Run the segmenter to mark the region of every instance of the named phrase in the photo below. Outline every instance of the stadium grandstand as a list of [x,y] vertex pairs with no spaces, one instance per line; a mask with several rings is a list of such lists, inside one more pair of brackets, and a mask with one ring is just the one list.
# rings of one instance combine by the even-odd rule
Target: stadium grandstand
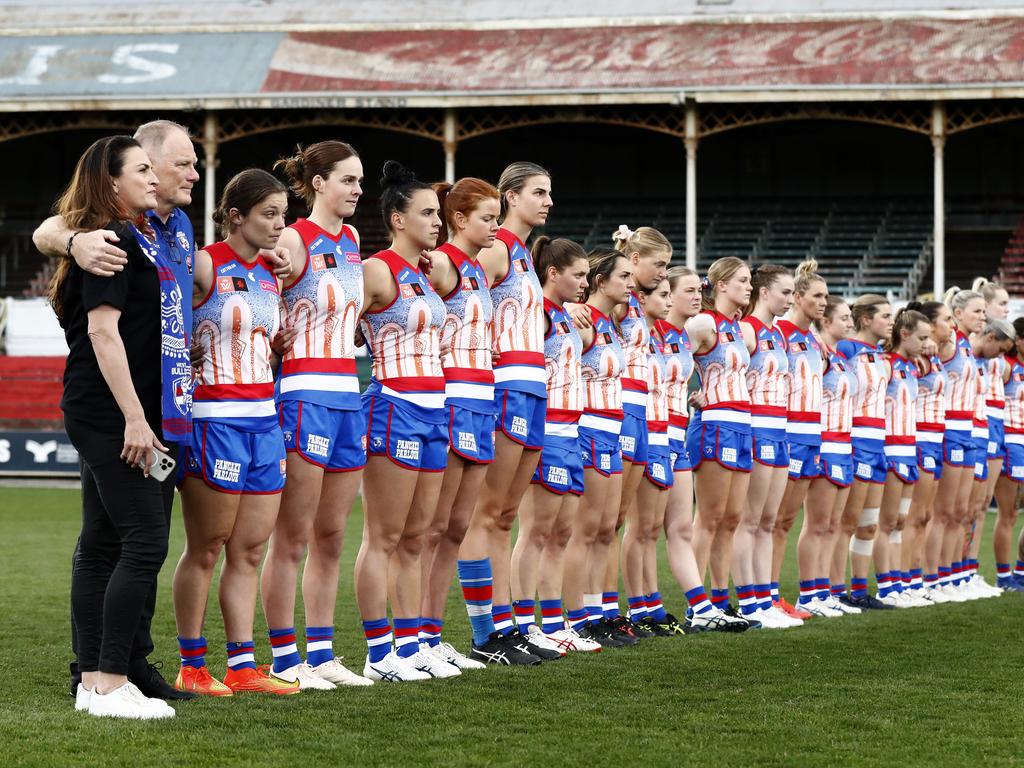
[[[386,158],[401,159],[423,178],[494,177],[510,159],[530,159],[552,169],[556,201],[547,231],[603,245],[618,224],[653,224],[673,240],[677,261],[702,266],[725,254],[792,265],[810,256],[818,259],[834,293],[877,291],[901,300],[979,275],[1000,275],[1012,292],[1024,295],[1024,141],[1024,11],[1012,0],[937,2],[891,0],[882,14],[867,0],[635,0],[627,5],[601,0],[446,3],[439,0],[316,3],[309,0],[152,1],[6,0],[0,12],[0,159],[10,182],[0,200],[0,282],[8,357],[0,366],[0,424],[58,427],[60,339],[43,306],[12,300],[41,295],[52,268],[33,249],[30,233],[47,214],[80,152],[97,137],[161,116],[189,125],[199,146],[204,182],[191,211],[200,244],[214,239],[210,214],[221,183],[245,166],[267,167],[296,144],[337,136],[359,147],[370,181],[355,220],[366,250],[382,246],[384,233],[376,211],[374,176]],[[49,354],[52,365],[25,365],[16,358],[23,353]]]

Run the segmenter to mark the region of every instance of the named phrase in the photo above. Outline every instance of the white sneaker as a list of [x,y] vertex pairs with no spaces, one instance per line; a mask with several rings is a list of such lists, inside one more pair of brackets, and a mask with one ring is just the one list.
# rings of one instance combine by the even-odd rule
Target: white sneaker
[[883,597],[880,594],[876,594],[876,599],[880,602],[886,605],[899,609],[906,609],[911,607],[902,601],[897,593],[891,593]]
[[750,614],[745,614],[744,617],[751,620],[758,621],[764,629],[783,629],[790,628],[792,625],[784,621],[775,612],[759,609]]
[[567,649],[547,637],[536,624],[530,626],[529,631],[526,637],[529,643],[538,647],[557,652],[563,657],[567,655]]
[[461,653],[450,644],[451,643],[443,642],[430,648],[430,652],[437,657],[455,666],[461,670],[480,669],[486,668],[486,665],[474,659],[469,658]]
[[931,604],[926,601],[924,601],[915,596],[908,590],[904,590],[904,591],[896,593],[898,599],[908,608],[916,608],[925,607]]
[[703,613],[688,614],[684,625],[686,630],[699,632],[704,631],[745,631],[750,627],[749,622],[738,616],[734,616],[726,613],[720,609],[714,607]]
[[79,683],[76,690],[75,705],[75,711],[88,711],[90,701],[92,694],[92,690],[86,688],[83,683]]
[[430,651],[429,647],[421,644],[417,652],[406,660],[419,671],[425,673],[434,678],[443,679],[460,676],[461,672],[458,667],[437,656]]
[[399,657],[395,651],[391,650],[384,658],[376,662],[371,663],[368,656],[364,664],[363,676],[371,680],[379,680],[389,682],[421,681],[431,679],[431,675],[417,669],[406,659]]
[[842,602],[838,597],[830,594],[828,598],[825,601],[826,605],[833,610],[846,614],[852,615],[862,613],[862,609],[856,606],[848,605]]
[[275,672],[272,668],[269,672],[270,676],[288,683],[298,683],[300,690],[335,690],[337,686],[314,673],[309,664],[302,662],[279,672]]
[[363,687],[373,685],[373,681],[357,674],[344,666],[342,657],[336,657],[331,660],[312,668],[312,673],[335,686],[350,686]]
[[806,603],[797,602],[796,607],[809,613],[813,616],[830,618],[834,618],[844,616],[843,612],[828,605],[827,601],[821,598],[816,598]]
[[147,698],[132,682],[128,682],[107,694],[101,694],[94,690],[89,698],[88,714],[99,717],[109,717],[144,720],[165,719],[175,717],[175,710],[161,700]]
[[974,584],[971,580],[966,580],[954,587],[962,596],[968,600],[977,600],[982,598],[983,596],[976,588]]
[[603,649],[600,643],[588,638],[583,638],[574,630],[570,628],[563,628],[555,632],[546,634],[546,638],[561,649],[577,652],[599,652]]
[[972,581],[975,585],[975,588],[986,596],[995,597],[1001,595],[1003,592],[1003,588],[989,584],[980,574],[976,573],[972,577]]
[[943,595],[948,598],[948,602],[957,603],[966,602],[969,598],[963,595],[958,588],[951,584],[947,583],[939,587]]
[[903,593],[916,603],[915,607],[929,607],[933,605],[933,603],[925,593],[925,590],[921,588],[905,590]]
[[925,587],[923,590],[926,598],[935,604],[943,604],[951,602],[953,601],[945,594],[940,585],[929,587]]
[[795,627],[804,625],[804,620],[790,615],[781,608],[774,604],[765,611],[771,614],[777,619],[780,619],[789,623],[790,626]]

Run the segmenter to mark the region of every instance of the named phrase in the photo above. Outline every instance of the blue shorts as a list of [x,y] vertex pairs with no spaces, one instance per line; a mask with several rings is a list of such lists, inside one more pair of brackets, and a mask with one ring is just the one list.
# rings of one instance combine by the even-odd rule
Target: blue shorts
[[1013,442],[1005,442],[1006,453],[1003,463],[1002,474],[1018,483],[1024,483],[1024,444]]
[[623,467],[620,447],[615,437],[589,428],[579,427],[578,445],[584,469],[593,469],[605,477],[622,473]]
[[[644,474],[649,481],[656,486],[663,489],[671,488],[673,484],[673,461],[670,447],[667,443],[663,445],[651,443],[648,446],[648,454]],[[667,434],[661,433],[665,440],[667,440]]]
[[974,477],[976,481],[985,481],[988,477],[988,435],[986,431],[986,436],[974,436],[974,449],[973,453],[974,465]]
[[411,411],[379,396],[363,394],[363,411],[366,415],[369,455],[383,455],[402,468],[418,471],[439,472],[446,468],[448,448],[448,428],[446,422],[436,423],[424,421]]
[[275,494],[282,492],[286,477],[286,453],[281,429],[277,427],[263,432],[246,432],[221,422],[194,420],[192,445],[185,450],[185,476],[201,477],[208,486],[217,491],[232,494]]
[[915,455],[911,456],[893,455],[886,455],[886,466],[887,472],[893,472],[904,484],[915,484],[919,476],[916,453],[915,448]]
[[693,463],[687,450],[685,440],[681,440],[670,438],[669,447],[673,472],[688,471],[692,471],[693,467]]
[[924,442],[918,441],[917,446],[917,461],[919,472],[924,472],[930,474],[937,480],[941,478],[942,468],[944,461],[944,455],[943,443],[939,442]]
[[790,462],[790,445],[787,439],[774,439],[755,429],[752,433],[752,456],[754,461],[770,467],[788,467]]
[[853,483],[853,459],[850,453],[842,454],[821,452],[820,457],[821,476],[840,488],[847,488]]
[[495,415],[476,412],[457,406],[448,406],[448,434],[451,451],[466,461],[479,464],[491,463],[494,459],[494,441]]
[[623,419],[621,431],[619,437],[619,443],[623,460],[636,464],[644,464],[648,459],[648,446],[649,438],[646,418],[641,418],[626,411]]
[[990,416],[988,419],[988,430],[987,453],[988,459],[1002,459],[1006,454],[1004,420]]
[[697,469],[705,461],[714,461],[728,469],[747,472],[752,470],[752,438],[749,431],[733,429],[718,422],[704,423],[698,414],[690,421],[687,431],[686,449],[694,463],[693,468]]
[[583,457],[579,447],[579,438],[547,436],[538,464],[531,482],[540,485],[550,492],[560,495],[568,493],[582,496],[584,489],[584,474]]
[[531,450],[541,450],[544,444],[544,437],[547,399],[520,391],[495,389],[495,403],[497,411],[495,429],[499,430],[512,440]]
[[323,468],[326,472],[344,472],[362,469],[366,462],[366,427],[362,412],[358,410],[341,410],[321,405],[295,400],[290,400],[279,404],[279,415],[286,451],[296,453],[307,462]]
[[822,472],[820,458],[820,445],[811,445],[799,443],[790,443],[789,450],[789,476],[790,480],[813,479],[821,476]]
[[970,432],[966,430],[947,430],[944,437],[943,450],[944,463],[956,467],[963,467],[974,466],[974,442]]
[[887,466],[883,450],[874,450],[854,440],[853,445],[852,460],[855,479],[876,484],[884,484],[886,478]]

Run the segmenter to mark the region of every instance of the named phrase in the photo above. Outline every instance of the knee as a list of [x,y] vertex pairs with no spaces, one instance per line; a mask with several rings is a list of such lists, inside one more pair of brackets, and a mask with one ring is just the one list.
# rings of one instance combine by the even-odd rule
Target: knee
[[243,546],[229,546],[227,557],[232,564],[237,567],[243,567],[249,570],[254,570],[258,569],[263,559],[265,548],[265,542],[260,542],[255,544]]
[[698,508],[694,521],[694,525],[699,528],[712,532],[720,526],[724,517],[724,510],[718,509],[707,509],[702,511]]
[[411,558],[415,558],[421,555],[426,543],[427,535],[425,530],[419,531],[408,531],[402,534],[398,542],[397,549],[399,556]]
[[740,520],[740,516],[738,513],[726,512],[721,518],[720,525],[719,527],[727,531],[735,531],[739,524]]
[[511,508],[509,509],[502,509],[494,520],[494,529],[503,533],[510,533],[512,529],[517,516],[517,508]]
[[616,537],[616,530],[614,526],[601,526],[596,530],[595,539],[595,543],[605,546],[609,546]]
[[444,538],[456,545],[460,545],[464,539],[468,530],[469,524],[469,520],[468,516],[457,516],[453,514],[448,521],[448,523],[443,533]]
[[203,571],[213,571],[227,542],[228,535],[218,536],[196,543],[189,543],[186,550],[187,559]]
[[874,539],[878,529],[878,525],[872,524],[873,525],[864,526],[857,529],[861,534],[858,538],[866,540]]
[[341,528],[324,531],[320,531],[316,532],[314,539],[316,550],[323,558],[335,559],[339,558],[343,548],[345,531]]
[[304,535],[283,537],[276,534],[272,540],[271,553],[272,558],[279,558],[293,565],[297,565],[302,559],[306,552],[308,542],[308,538]]
[[559,549],[563,549],[568,545],[572,532],[571,526],[558,526],[552,531],[548,542],[549,546],[553,546]]
[[666,526],[666,539],[671,542],[679,542],[692,543],[692,533],[693,529],[691,524],[687,521]]

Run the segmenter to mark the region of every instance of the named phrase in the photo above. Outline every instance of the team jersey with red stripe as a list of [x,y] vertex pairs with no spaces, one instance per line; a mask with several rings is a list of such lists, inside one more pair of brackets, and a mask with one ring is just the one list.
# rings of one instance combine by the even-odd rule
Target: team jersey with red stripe
[[820,346],[811,329],[805,330],[786,320],[778,320],[777,325],[785,337],[789,364],[789,397],[787,413],[787,436],[790,442],[809,445],[817,445],[821,443],[822,378],[824,363]]
[[300,236],[308,254],[305,267],[296,282],[284,290],[282,295],[287,327],[299,329],[293,347],[282,359],[278,401],[299,400],[342,410],[358,410],[360,402],[359,383],[356,371],[354,339],[363,300],[363,276],[360,255],[351,229],[345,225],[335,236],[308,220],[300,219],[290,226]]
[[212,259],[213,277],[209,293],[193,311],[193,340],[202,347],[203,356],[193,397],[193,419],[223,422],[245,431],[262,431],[273,428],[278,421],[274,401],[274,376],[271,364],[271,341],[280,328],[280,299],[277,282],[271,267],[261,258],[252,263],[245,262],[225,241],[204,248]]
[[566,437],[575,437],[577,433],[577,424],[583,411],[584,401],[582,366],[582,340],[570,317],[563,307],[544,297],[544,307],[549,326],[544,342],[544,350],[546,370],[547,404],[545,434]]
[[684,432],[689,422],[688,383],[694,369],[694,362],[691,343],[685,329],[678,328],[665,320],[657,320],[654,328],[660,336],[666,359],[667,399],[669,413],[670,433],[677,429],[681,430],[675,435],[669,435],[681,440],[685,439]]
[[972,429],[978,437],[987,437],[987,428],[988,424],[987,413],[986,395],[989,390],[988,360],[981,358],[975,358],[975,364],[977,372],[977,390],[974,411],[972,419]]
[[1005,430],[1007,434],[1024,435],[1024,366],[1018,358],[1006,355],[1005,359],[1010,369],[1009,381],[1005,385],[1004,393],[1005,401]]
[[618,435],[623,417],[621,376],[625,363],[620,337],[612,319],[591,305],[585,305],[590,311],[594,335],[593,341],[582,353],[582,373],[584,388],[584,413],[580,420],[580,425]]
[[440,419],[444,417],[445,381],[440,360],[440,330],[446,315],[445,305],[421,271],[392,250],[384,250],[371,257],[383,261],[389,268],[396,286],[396,298],[381,310],[366,310],[361,321],[361,328],[372,357],[372,380],[366,392],[404,406],[417,408]]
[[970,342],[965,335],[957,330],[953,355],[942,363],[948,378],[948,392],[945,418],[947,430],[969,431],[977,403],[978,393],[978,371]]
[[544,350],[544,314],[542,289],[529,252],[524,243],[508,229],[500,228],[496,238],[506,245],[509,253],[508,272],[502,280],[490,288],[493,310],[493,365],[495,389],[521,391],[539,397],[546,397]]
[[925,433],[941,435],[945,430],[945,416],[948,385],[947,375],[942,363],[937,355],[933,355],[928,359],[929,367],[926,374],[918,377],[918,395],[915,403],[917,430],[919,437]]
[[446,382],[446,404],[482,413],[493,413],[494,377],[492,366],[492,330],[493,306],[484,271],[480,264],[451,243],[445,243],[437,249],[446,254],[458,271],[459,280],[454,289],[443,298],[447,310],[440,338],[441,362]]
[[853,405],[857,390],[858,382],[856,371],[842,355],[833,350],[828,350],[828,364],[822,378],[822,408],[821,421],[823,442],[849,442],[853,421]]
[[886,445],[911,445],[915,443],[917,417],[915,402],[918,395],[918,370],[915,363],[894,352],[887,355],[891,368],[891,374],[885,395]]
[[636,294],[630,293],[624,316],[620,322],[623,351],[625,358],[625,369],[622,376],[623,398],[623,408],[627,412],[644,419],[646,412],[646,396],[648,389],[649,328]]
[[1004,419],[1005,400],[1004,379],[1008,364],[1003,356],[991,358],[986,361],[987,388],[986,393],[986,414],[988,418]]
[[755,351],[751,354],[746,376],[746,382],[751,400],[752,423],[755,430],[759,428],[774,429],[784,432],[786,427],[786,416],[789,399],[789,363],[786,347],[786,341],[782,331],[778,326],[767,326],[755,317],[749,316],[742,320],[751,326],[755,334]]
[[659,433],[666,432],[669,423],[667,357],[663,346],[660,341],[651,336],[648,343],[648,380],[649,384],[646,411],[646,417],[650,431]]
[[750,425],[750,398],[746,383],[746,372],[750,361],[749,352],[744,342],[738,319],[729,318],[715,311],[705,311],[715,326],[715,344],[709,351],[693,355],[700,376],[701,386],[706,402],[700,413],[703,422],[722,422],[747,431]]
[[856,370],[858,381],[857,393],[853,403],[852,435],[854,439],[864,439],[880,444],[884,441],[885,415],[885,394],[888,383],[888,365],[883,352],[878,347],[858,339],[847,339],[837,343],[837,349]]

